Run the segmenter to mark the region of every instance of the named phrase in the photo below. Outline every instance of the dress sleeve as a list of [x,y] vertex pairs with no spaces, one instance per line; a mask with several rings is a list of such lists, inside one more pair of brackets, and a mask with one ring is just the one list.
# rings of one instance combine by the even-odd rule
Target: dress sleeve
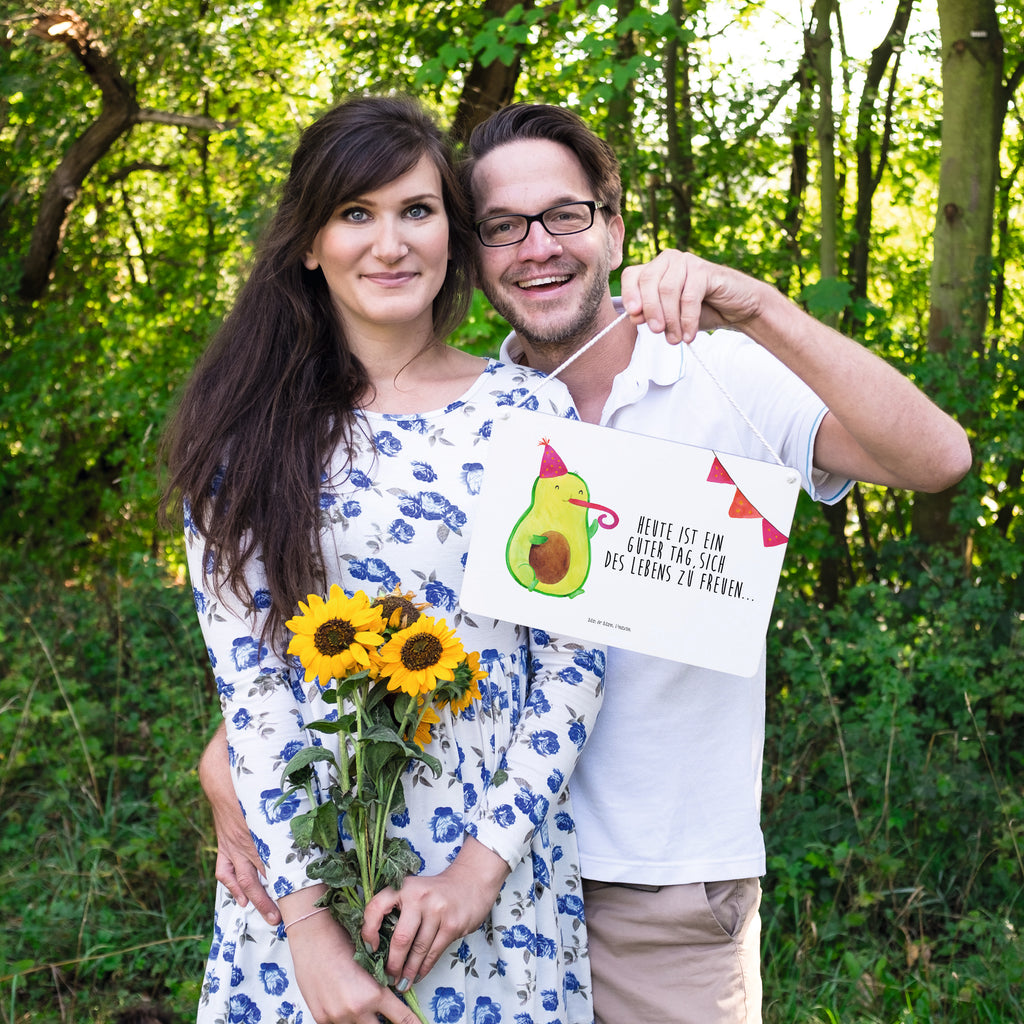
[[538,828],[573,829],[573,823],[560,812],[550,813],[563,802],[569,778],[592,730],[602,701],[605,666],[605,649],[568,638],[550,636],[538,628],[530,631],[529,686],[525,709],[513,733],[501,765],[483,793],[474,817],[467,825],[467,831],[514,868],[525,855]]
[[232,780],[255,845],[267,869],[266,876],[273,895],[279,897],[315,883],[305,874],[305,867],[320,851],[303,852],[292,840],[289,819],[309,807],[306,796],[291,795],[282,804],[281,773],[286,762],[301,748],[317,741],[305,730],[304,717],[308,709],[300,675],[290,669],[289,663],[260,640],[270,601],[255,558],[248,582],[255,598],[248,607],[223,585],[218,593],[214,588],[215,566],[204,563],[204,540],[186,512],[186,546],[195,602],[214,674],[227,731]]

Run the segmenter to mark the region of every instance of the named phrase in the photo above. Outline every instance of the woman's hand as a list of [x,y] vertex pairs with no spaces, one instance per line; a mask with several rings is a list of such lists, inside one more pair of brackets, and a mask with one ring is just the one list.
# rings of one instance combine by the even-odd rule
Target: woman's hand
[[377,983],[353,958],[353,946],[347,934],[326,910],[306,917],[312,900],[320,889],[315,887],[282,899],[281,904],[298,986],[316,1024],[379,1024],[380,1017],[394,1024],[421,1024],[416,1015],[395,993]]
[[433,876],[410,876],[404,881],[400,890],[386,889],[374,896],[365,910],[362,937],[374,950],[379,945],[379,927],[387,913],[396,908],[401,912],[391,940],[386,969],[388,976],[396,979],[396,986],[400,992],[406,991],[411,983],[429,973],[447,947],[455,940],[476,930],[491,911],[510,868],[502,858],[468,835],[455,859],[441,874]]

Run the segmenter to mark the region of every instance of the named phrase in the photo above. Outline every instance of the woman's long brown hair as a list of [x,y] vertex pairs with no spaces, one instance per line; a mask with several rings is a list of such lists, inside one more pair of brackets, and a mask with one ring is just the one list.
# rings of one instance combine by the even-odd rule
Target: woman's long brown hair
[[172,520],[184,500],[191,522],[205,540],[205,571],[250,607],[255,598],[245,579],[251,560],[261,559],[271,606],[263,638],[267,643],[280,639],[283,624],[306,594],[324,590],[326,582],[319,532],[319,486],[335,449],[351,450],[356,404],[370,389],[367,372],[350,350],[321,270],[308,271],[302,259],[337,206],[398,179],[426,156],[439,168],[450,234],[449,270],[433,307],[434,334],[438,344],[464,319],[472,295],[472,236],[466,202],[458,184],[448,143],[430,116],[414,101],[401,97],[365,97],[344,102],[321,117],[302,133],[277,210],[260,243],[253,268],[232,309],[199,362],[166,431],[163,450],[169,478],[162,505],[164,521]]

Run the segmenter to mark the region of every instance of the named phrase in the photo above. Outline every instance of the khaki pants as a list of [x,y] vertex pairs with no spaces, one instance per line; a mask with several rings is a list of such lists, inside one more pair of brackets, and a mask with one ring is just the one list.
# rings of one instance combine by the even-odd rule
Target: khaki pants
[[595,1024],[761,1024],[759,880],[753,879],[652,887],[584,881],[584,899],[593,981]]

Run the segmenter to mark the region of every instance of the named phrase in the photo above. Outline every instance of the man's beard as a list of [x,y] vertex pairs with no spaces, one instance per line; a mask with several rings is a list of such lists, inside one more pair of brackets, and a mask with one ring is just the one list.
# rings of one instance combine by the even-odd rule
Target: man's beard
[[[480,281],[480,287],[494,308],[511,326],[519,338],[538,351],[564,351],[567,357],[584,344],[605,325],[599,322],[600,310],[608,290],[607,273],[598,268],[574,313],[561,323],[547,324],[532,328],[508,292],[490,288],[485,282]],[[515,288],[514,283],[508,290]]]

